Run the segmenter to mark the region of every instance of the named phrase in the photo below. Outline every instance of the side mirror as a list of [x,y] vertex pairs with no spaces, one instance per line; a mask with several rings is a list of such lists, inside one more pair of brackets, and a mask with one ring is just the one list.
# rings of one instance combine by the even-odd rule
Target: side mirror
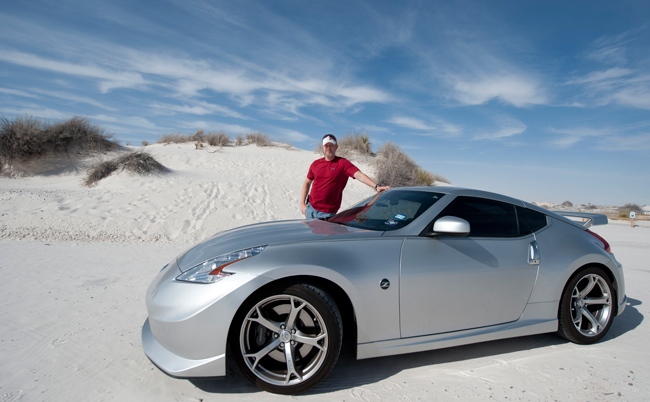
[[470,231],[470,226],[469,222],[463,219],[456,217],[450,216],[446,216],[436,220],[433,226],[433,235],[446,236],[455,236],[460,237],[467,236]]

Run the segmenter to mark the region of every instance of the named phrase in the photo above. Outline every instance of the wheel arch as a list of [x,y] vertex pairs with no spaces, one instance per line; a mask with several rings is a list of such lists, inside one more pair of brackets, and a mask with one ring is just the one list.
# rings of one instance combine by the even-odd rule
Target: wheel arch
[[336,283],[328,279],[320,277],[307,275],[298,275],[277,279],[265,284],[257,289],[252,293],[242,302],[229,325],[229,333],[235,320],[239,316],[241,308],[252,298],[256,298],[258,294],[266,291],[267,289],[280,286],[288,286],[299,283],[305,283],[316,287],[324,291],[332,297],[337,305],[343,324],[343,343],[349,345],[348,347],[352,349],[356,358],[357,340],[357,328],[355,308],[348,294]]
[[[605,273],[612,284],[614,294],[613,297],[614,316],[618,315],[618,304],[617,300],[618,294],[618,284],[616,278],[614,274],[608,266],[597,262],[591,262],[580,266],[574,270],[564,283],[562,291],[560,297],[565,294],[568,284],[583,270],[588,267],[596,267],[602,269]],[[560,307],[561,303],[558,303],[558,319],[560,312]]]

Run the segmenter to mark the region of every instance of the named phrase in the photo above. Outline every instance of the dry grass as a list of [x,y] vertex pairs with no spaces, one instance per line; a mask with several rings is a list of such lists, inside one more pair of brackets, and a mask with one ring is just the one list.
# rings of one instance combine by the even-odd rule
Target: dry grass
[[274,145],[272,141],[268,134],[265,134],[260,131],[253,133],[246,133],[246,141],[249,143],[254,144],[259,147],[265,147]]
[[105,129],[91,123],[88,118],[76,116],[68,120],[49,122],[27,115],[10,120],[4,117],[0,118],[0,164],[11,164],[15,162],[25,162],[36,159],[42,158],[49,154],[75,154],[85,156],[121,149],[121,147]]
[[204,139],[206,143],[211,146],[217,146],[221,147],[228,146],[232,141],[231,137],[226,133],[222,131],[216,132],[210,132],[206,135],[205,135]]
[[109,176],[117,170],[126,171],[139,175],[149,175],[155,173],[164,173],[168,171],[166,167],[158,162],[153,156],[143,151],[136,151],[118,157],[111,160],[98,163],[90,167],[84,180],[84,184],[89,187],[93,187],[101,180]]
[[157,143],[168,144],[173,144],[191,142],[188,138],[189,136],[183,134],[179,132],[175,132],[177,133],[167,133],[162,135],[157,141]]
[[399,146],[391,142],[386,142],[381,147],[377,153],[377,157],[374,161],[377,182],[392,187],[401,187],[416,186],[420,185],[416,174],[419,167],[415,161],[407,154],[402,151]]
[[339,150],[345,153],[349,153],[350,151],[358,153],[364,156],[369,155],[373,155],[372,151],[371,144],[369,137],[364,129],[363,133],[359,131],[351,133],[348,133],[338,141]]
[[245,140],[243,136],[239,134],[238,134],[235,141],[235,145],[237,146],[241,146],[243,145]]

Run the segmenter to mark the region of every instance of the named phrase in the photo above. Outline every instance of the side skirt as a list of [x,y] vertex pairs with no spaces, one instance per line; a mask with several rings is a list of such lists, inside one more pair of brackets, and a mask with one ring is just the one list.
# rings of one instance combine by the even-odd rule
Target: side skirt
[[359,344],[357,348],[357,359],[363,359],[432,350],[501,339],[503,339],[552,332],[556,332],[558,328],[557,312],[559,302],[529,303],[520,318],[516,321],[493,326],[432,335]]

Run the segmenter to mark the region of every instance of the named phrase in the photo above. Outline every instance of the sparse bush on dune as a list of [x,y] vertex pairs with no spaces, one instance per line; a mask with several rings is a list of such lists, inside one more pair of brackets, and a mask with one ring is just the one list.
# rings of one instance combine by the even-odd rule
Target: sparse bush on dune
[[637,204],[632,203],[628,203],[619,208],[619,212],[629,213],[630,212],[640,213],[642,212],[642,208]]
[[246,133],[246,141],[259,147],[264,147],[274,145],[272,141],[268,134],[265,134],[260,131],[253,133]]
[[244,143],[244,137],[242,135],[238,134],[235,141],[235,145],[238,146],[242,146]]
[[211,146],[220,146],[218,147],[228,146],[232,141],[230,136],[226,133],[222,131],[216,132],[209,132],[205,137],[205,141]]
[[451,183],[446,178],[438,174],[432,173],[422,168],[407,154],[401,150],[399,146],[391,142],[386,142],[380,148],[374,161],[375,171],[377,176],[376,181],[384,185],[392,187],[423,186],[435,186],[437,182]]
[[173,144],[191,142],[191,140],[189,140],[189,136],[183,134],[179,132],[174,132],[176,133],[167,133],[162,135],[157,141],[157,143],[168,144]]
[[12,164],[16,162],[25,162],[45,157],[49,154],[74,154],[85,156],[117,150],[121,147],[105,129],[91,123],[88,118],[76,116],[70,119],[52,122],[48,122],[31,116],[26,115],[10,120],[4,117],[0,118],[0,164]]
[[391,142],[386,142],[380,148],[374,161],[376,177],[377,182],[390,187],[397,187],[416,186],[420,185],[416,175],[419,167],[415,161],[408,155],[401,150],[399,146]]
[[359,131],[347,134],[338,141],[339,149],[344,152],[353,151],[358,153],[361,155],[372,155],[372,151],[371,144],[369,137],[364,129],[363,133]]
[[84,180],[84,184],[89,187],[95,186],[100,180],[109,176],[117,170],[126,171],[139,175],[147,175],[155,173],[163,173],[169,171],[166,167],[158,162],[153,156],[143,151],[135,151],[110,160],[98,163],[90,167]]

